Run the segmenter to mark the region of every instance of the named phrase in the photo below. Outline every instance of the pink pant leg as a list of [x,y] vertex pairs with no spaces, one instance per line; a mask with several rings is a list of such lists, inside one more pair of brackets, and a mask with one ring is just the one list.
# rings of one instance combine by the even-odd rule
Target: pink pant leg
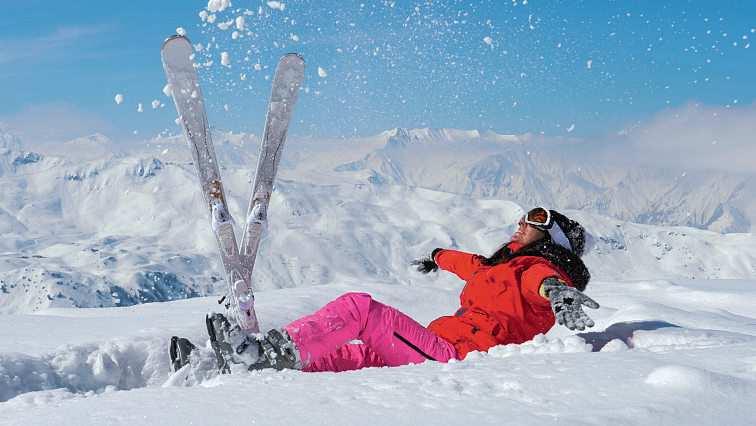
[[361,343],[348,343],[325,355],[303,368],[303,371],[312,372],[325,372],[323,371],[335,372],[355,370],[371,367],[379,367],[386,366],[386,362],[366,345]]
[[[422,362],[428,359],[444,362],[457,357],[456,351],[452,345],[396,309],[375,301],[366,293],[347,293],[330,302],[313,314],[299,319],[286,326],[285,329],[298,349],[305,370],[312,371],[309,366],[315,364],[323,357],[330,356],[330,360],[321,364],[329,367],[328,371],[346,370],[350,366],[357,368],[375,365],[380,358],[385,366],[395,366]],[[367,348],[342,349],[339,353],[334,353],[347,343],[356,339],[360,339]],[[371,355],[373,359],[364,359]]]

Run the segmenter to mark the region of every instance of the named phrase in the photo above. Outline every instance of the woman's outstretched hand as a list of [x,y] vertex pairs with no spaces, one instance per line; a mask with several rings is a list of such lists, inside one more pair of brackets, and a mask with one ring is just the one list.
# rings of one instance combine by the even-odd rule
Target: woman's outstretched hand
[[542,282],[542,289],[548,298],[552,309],[559,324],[565,326],[571,330],[577,329],[582,331],[587,327],[594,327],[594,322],[582,309],[583,305],[593,309],[599,309],[598,303],[575,288],[568,286],[559,280],[553,277],[549,277]]
[[433,250],[430,256],[415,260],[411,262],[412,266],[416,266],[417,271],[426,274],[437,271],[438,269],[438,265],[434,259],[436,254],[442,249],[437,248]]

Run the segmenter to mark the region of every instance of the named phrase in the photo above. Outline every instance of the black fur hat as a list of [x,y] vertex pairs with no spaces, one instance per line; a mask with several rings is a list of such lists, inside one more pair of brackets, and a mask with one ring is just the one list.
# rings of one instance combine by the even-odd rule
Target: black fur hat
[[572,251],[575,255],[582,256],[586,250],[586,244],[590,237],[582,225],[575,221],[568,218],[564,215],[555,210],[550,210],[553,223],[552,227],[548,231],[553,242],[562,246]]

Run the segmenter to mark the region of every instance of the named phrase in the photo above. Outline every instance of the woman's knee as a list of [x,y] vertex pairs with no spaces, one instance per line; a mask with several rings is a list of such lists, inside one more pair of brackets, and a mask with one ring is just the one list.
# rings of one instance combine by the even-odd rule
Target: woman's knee
[[370,294],[362,292],[349,292],[343,294],[333,301],[334,303],[350,310],[350,311],[355,309],[363,315],[368,313],[373,300]]
[[347,300],[359,304],[372,301],[372,297],[370,294],[362,292],[347,292],[338,297],[337,300]]

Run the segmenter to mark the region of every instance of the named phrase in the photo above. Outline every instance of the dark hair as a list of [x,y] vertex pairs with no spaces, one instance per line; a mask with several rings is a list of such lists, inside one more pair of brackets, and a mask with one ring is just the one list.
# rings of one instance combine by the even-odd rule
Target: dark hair
[[551,263],[561,269],[569,277],[573,284],[578,290],[583,291],[586,287],[590,279],[590,273],[580,257],[570,250],[560,245],[554,243],[548,234],[544,237],[521,248],[514,252],[506,244],[499,248],[488,258],[480,256],[480,262],[484,265],[492,267],[505,263],[519,256],[535,256],[540,257]]
[[[481,259],[481,264],[488,266],[494,266],[503,263],[505,263],[510,260],[514,257],[512,250],[508,246],[509,243],[505,243],[496,250],[493,254],[486,258],[485,257]],[[549,232],[544,232],[544,237],[521,248],[520,251],[531,247],[538,243],[547,241],[552,242]]]

